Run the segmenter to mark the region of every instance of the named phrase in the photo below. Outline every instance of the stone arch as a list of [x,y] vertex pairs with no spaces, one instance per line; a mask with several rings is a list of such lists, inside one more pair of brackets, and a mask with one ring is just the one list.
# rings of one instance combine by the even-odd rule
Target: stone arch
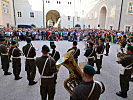
[[100,29],[105,29],[106,22],[107,10],[105,6],[103,6],[100,11],[100,17],[99,15],[100,18],[99,19]]
[[49,26],[54,27],[60,27],[60,13],[56,10],[51,10],[47,12],[46,17],[46,26],[49,27]]

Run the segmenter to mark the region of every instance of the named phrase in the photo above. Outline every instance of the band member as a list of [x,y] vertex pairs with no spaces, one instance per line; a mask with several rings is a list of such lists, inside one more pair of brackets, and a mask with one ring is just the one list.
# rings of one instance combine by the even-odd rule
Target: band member
[[58,73],[57,72],[56,66],[55,62],[56,63],[54,59],[53,58],[49,56],[49,52],[50,50],[48,46],[46,45],[45,44],[42,48],[42,56],[37,58],[36,60],[36,64],[38,68],[40,75],[40,79],[41,83],[40,88],[40,92],[42,100],[47,100],[47,96],[48,96],[48,100],[54,100],[55,92],[55,83],[54,74]]
[[80,54],[80,49],[77,48],[77,43],[78,45],[77,41],[74,41],[73,43],[73,47],[68,50],[67,52],[69,52],[71,50],[75,50],[75,52],[73,54],[75,60],[78,65],[78,57]]
[[120,96],[121,97],[126,98],[127,96],[127,92],[129,89],[129,81],[133,72],[133,46],[128,46],[126,51],[127,53],[127,54],[124,58],[120,58],[118,54],[118,58],[119,64],[123,65],[121,66],[120,75],[120,83],[121,91],[116,93],[116,95]]
[[21,71],[21,60],[20,55],[21,57],[21,52],[19,48],[17,48],[16,42],[14,39],[11,43],[12,45],[9,51],[9,56],[10,58],[12,54],[12,61],[13,73],[15,77],[15,80],[18,80],[23,78],[19,76]]
[[102,82],[94,81],[93,78],[96,72],[94,68],[90,65],[85,65],[83,69],[83,82],[82,82],[76,87],[74,89],[71,95],[70,100],[99,100],[101,94],[104,93],[105,89],[104,84]]
[[109,36],[108,35],[110,34],[105,34],[107,35],[105,39],[106,41],[106,47],[105,45],[106,49],[106,53],[105,56],[108,56],[109,52],[110,45],[109,42]]
[[124,35],[121,42],[120,43],[120,48],[123,53],[124,53],[124,50],[127,43],[126,39],[126,35]]
[[96,64],[97,70],[96,74],[100,74],[100,70],[102,67],[102,62],[104,50],[104,41],[106,41],[102,38],[100,38],[99,43],[99,45],[96,49]]
[[[52,54],[49,55],[55,60],[56,63],[60,58],[60,53],[59,52],[55,50],[56,46],[55,44],[51,44],[51,49],[53,49]],[[55,76],[55,83],[58,83],[56,82],[57,78],[57,73]]]
[[4,36],[6,37],[5,45],[9,50],[10,46],[10,39],[8,35]]
[[35,80],[34,82],[34,80],[36,73],[36,68],[35,61],[34,57],[36,56],[36,52],[34,47],[33,46],[31,42],[31,38],[29,37],[26,38],[27,46],[26,44],[23,48],[23,52],[26,58],[25,67],[25,69],[27,73],[27,78],[29,82],[29,85],[33,85],[37,83]]
[[2,68],[4,72],[4,75],[11,75],[13,73],[9,72],[8,73],[9,68],[9,64],[8,53],[6,46],[4,45],[5,41],[5,38],[1,38],[0,41],[1,41],[0,50],[1,55],[1,59],[2,63],[1,61],[2,65]]
[[85,56],[88,58],[88,64],[92,66],[94,66],[94,60],[95,52],[95,48],[92,46],[94,45],[91,41],[89,44],[89,47],[86,51],[84,55]]

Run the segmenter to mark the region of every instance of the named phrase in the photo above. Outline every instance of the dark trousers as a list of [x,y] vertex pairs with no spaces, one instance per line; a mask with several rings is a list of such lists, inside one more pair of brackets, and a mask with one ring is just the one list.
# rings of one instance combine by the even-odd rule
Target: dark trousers
[[100,59],[96,59],[96,64],[97,70],[100,70],[102,67],[102,62],[103,56],[101,56]]
[[110,46],[109,43],[106,43],[106,54],[110,53],[109,52],[109,50]]
[[21,59],[19,57],[18,59],[14,58],[12,60],[13,73],[16,78],[19,77],[21,70]]
[[8,55],[2,55],[1,58],[2,64],[2,68],[4,72],[8,72],[9,66],[9,62]]
[[55,86],[54,79],[42,79],[41,85],[40,88],[41,99],[42,98],[41,100],[47,100],[47,96],[48,96],[48,100],[54,100],[55,92]]
[[90,58],[92,59],[88,59],[88,63],[89,65],[94,66],[94,58]]
[[120,82],[121,92],[126,93],[129,89],[129,81],[131,77],[132,73],[132,70],[126,70],[124,74],[125,75],[120,75]]
[[36,73],[36,69],[35,60],[26,60],[25,69],[27,73],[27,79],[32,82],[34,80]]

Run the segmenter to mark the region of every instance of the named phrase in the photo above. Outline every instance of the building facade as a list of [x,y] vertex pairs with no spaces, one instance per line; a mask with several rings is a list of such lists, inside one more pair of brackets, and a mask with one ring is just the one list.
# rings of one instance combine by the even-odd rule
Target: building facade
[[37,27],[46,27],[50,26],[64,28],[71,28],[76,26],[77,27],[86,28],[105,29],[116,30],[129,31],[133,31],[133,0],[14,0],[15,2],[15,9],[16,21],[17,25],[33,25]]
[[15,27],[14,19],[13,6],[12,0],[0,0],[0,28],[7,27],[5,28]]
[[[86,27],[90,28],[101,29],[117,30],[126,31],[132,31],[133,33],[133,0],[91,0],[94,2],[87,2],[89,3],[88,5],[93,5],[90,10],[86,13],[85,23]],[[86,5],[86,10],[87,8],[87,7]]]
[[16,27],[19,25],[29,25],[37,27],[42,27],[43,25],[43,7],[42,0],[14,0],[15,10],[16,23]]

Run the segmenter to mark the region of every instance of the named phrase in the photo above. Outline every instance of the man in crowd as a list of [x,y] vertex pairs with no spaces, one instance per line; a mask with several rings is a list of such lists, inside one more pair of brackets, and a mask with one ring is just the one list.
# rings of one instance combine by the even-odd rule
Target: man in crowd
[[35,58],[34,57],[36,56],[36,52],[34,47],[33,46],[31,42],[31,38],[29,37],[26,38],[27,46],[26,44],[23,48],[23,52],[26,58],[25,67],[25,69],[27,73],[27,78],[29,82],[29,85],[33,85],[37,83],[37,82],[34,81],[35,75],[36,75],[36,71]]
[[2,68],[4,72],[4,75],[11,75],[13,73],[9,72],[8,73],[9,67],[9,63],[8,52],[6,46],[4,45],[5,41],[5,38],[1,38],[0,41],[1,43],[0,47],[1,59],[2,63],[1,61],[2,64]]
[[15,80],[19,80],[23,78],[19,76],[21,71],[21,60],[20,55],[21,57],[21,52],[19,48],[16,46],[17,43],[14,39],[11,43],[12,46],[11,47],[9,51],[9,56],[10,58],[12,54],[12,63],[13,73],[15,77]]
[[73,43],[73,47],[68,50],[69,53],[70,50],[74,50],[73,56],[77,64],[78,64],[78,57],[80,54],[80,49],[77,48],[77,43],[78,45],[77,41],[74,41]]
[[102,63],[104,50],[104,41],[106,41],[102,38],[100,38],[98,47],[96,49],[96,64],[97,70],[96,74],[100,74],[100,71],[102,67]]
[[120,91],[115,94],[123,98],[127,98],[127,92],[129,89],[129,81],[133,72],[133,46],[128,46],[126,51],[127,53],[127,54],[124,58],[120,58],[120,56],[118,53],[118,63],[122,65],[121,68],[121,70],[120,73],[121,71],[120,76],[120,83],[121,91]]
[[55,90],[55,80],[54,75],[57,74],[56,64],[54,63],[56,63],[54,59],[51,57],[49,57],[49,52],[50,50],[48,46],[46,45],[45,44],[42,48],[42,56],[37,58],[36,60],[36,64],[38,68],[40,75],[41,84],[40,88],[40,92],[42,100],[47,100],[47,94],[48,96],[48,100],[54,100]]
[[85,56],[88,58],[88,64],[92,66],[94,66],[94,62],[95,50],[93,46],[93,43],[91,41],[89,44],[89,47],[86,51],[84,55]]
[[90,65],[85,65],[83,69],[83,82],[82,82],[76,87],[74,89],[72,93],[71,95],[70,93],[71,98],[70,96],[70,100],[99,100],[101,94],[104,93],[105,89],[104,84],[102,82],[94,81],[94,80],[93,78],[96,73],[95,69]]

